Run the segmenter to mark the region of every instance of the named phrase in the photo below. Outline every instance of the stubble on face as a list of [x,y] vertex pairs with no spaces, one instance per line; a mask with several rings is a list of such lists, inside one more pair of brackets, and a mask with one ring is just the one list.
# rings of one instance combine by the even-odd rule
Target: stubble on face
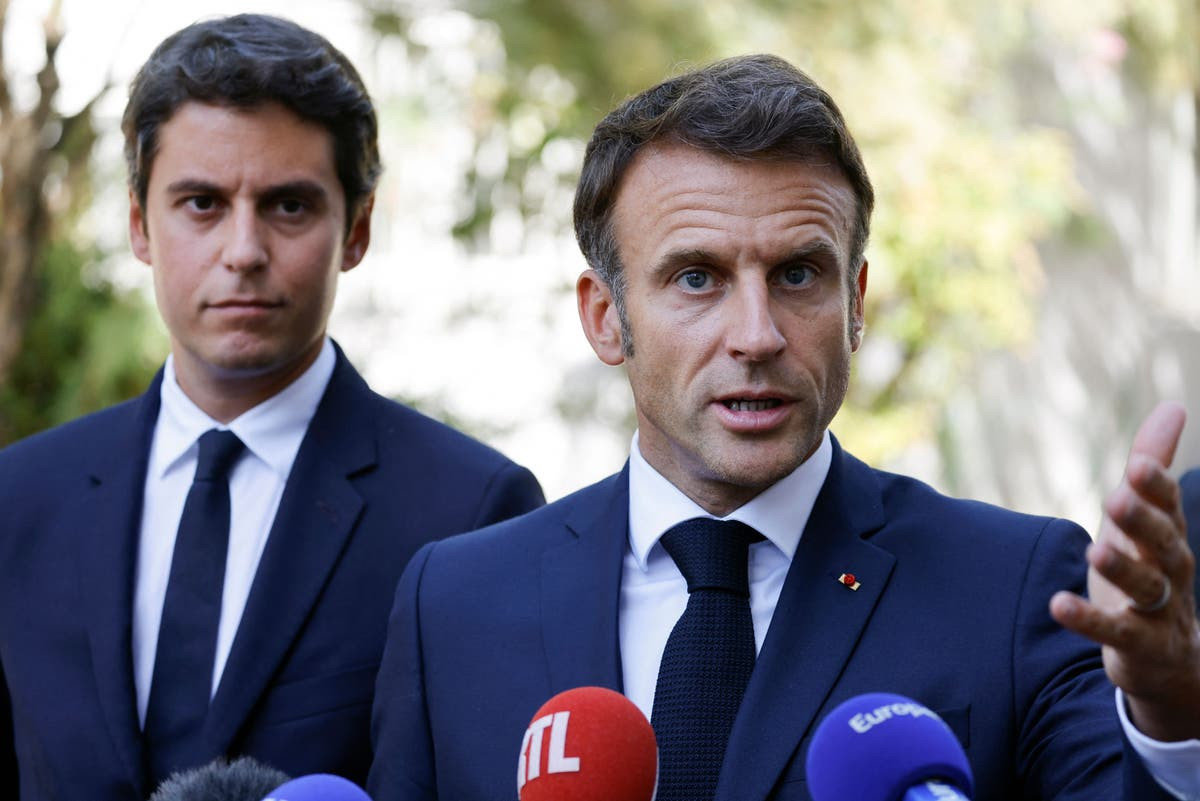
[[625,360],[637,410],[642,454],[652,466],[709,511],[725,515],[794,470],[814,451],[846,394],[865,273],[850,297],[846,290],[854,198],[848,184],[834,169],[808,165],[735,161],[677,144],[651,145],[630,166],[618,194],[614,222],[626,271],[628,329],[637,339],[636,355]]

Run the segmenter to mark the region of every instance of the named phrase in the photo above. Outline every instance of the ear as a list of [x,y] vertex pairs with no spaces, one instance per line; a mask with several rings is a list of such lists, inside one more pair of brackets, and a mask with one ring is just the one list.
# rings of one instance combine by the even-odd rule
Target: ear
[[136,258],[148,265],[151,265],[149,236],[146,227],[145,214],[132,188],[128,189],[129,204],[129,236],[132,250]]
[[855,289],[854,305],[851,311],[852,315],[851,330],[851,352],[857,351],[862,343],[865,324],[864,313],[864,302],[868,277],[868,262],[864,260],[859,271]]
[[625,358],[622,346],[621,326],[615,303],[608,285],[594,270],[588,269],[582,273],[577,281],[576,290],[579,315],[585,335],[597,356],[606,364],[615,366],[624,362]]
[[363,202],[359,208],[354,221],[350,228],[343,250],[343,257],[340,270],[344,272],[351,270],[359,264],[365,255],[370,242],[371,224],[371,217],[373,209],[374,197],[373,192]]

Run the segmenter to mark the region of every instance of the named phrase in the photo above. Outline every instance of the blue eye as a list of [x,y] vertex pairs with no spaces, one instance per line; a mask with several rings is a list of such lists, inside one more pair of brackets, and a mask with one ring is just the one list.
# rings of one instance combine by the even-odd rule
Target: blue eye
[[801,286],[810,282],[814,276],[814,270],[808,266],[802,265],[786,266],[781,272],[781,279],[783,283],[792,286]]
[[685,288],[693,290],[700,290],[705,288],[711,283],[711,279],[708,273],[702,270],[689,270],[681,275],[678,281],[682,283]]

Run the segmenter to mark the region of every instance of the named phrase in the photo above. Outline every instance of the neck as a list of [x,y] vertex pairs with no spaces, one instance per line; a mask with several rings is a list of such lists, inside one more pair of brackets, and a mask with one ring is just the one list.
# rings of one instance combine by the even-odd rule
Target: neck
[[314,363],[323,346],[323,338],[299,359],[287,364],[259,370],[232,370],[203,365],[198,369],[176,350],[174,351],[176,380],[184,394],[206,414],[221,423],[226,424],[287,388]]

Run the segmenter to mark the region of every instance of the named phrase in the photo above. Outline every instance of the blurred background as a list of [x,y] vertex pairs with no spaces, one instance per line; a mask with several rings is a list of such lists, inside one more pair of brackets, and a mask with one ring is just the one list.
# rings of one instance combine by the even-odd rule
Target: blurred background
[[256,0],[173,3],[130,0],[0,0],[0,445],[141,392],[168,349],[153,306],[149,270],[129,255],[119,121],[128,81],[159,40],[198,18],[247,11],[281,14],[324,34],[358,66],[378,105],[386,170],[377,200],[373,244],[363,265],[343,277],[330,331],[375,388],[471,432],[534,470],[553,499],[614,471],[624,460],[634,419],[622,374],[597,362],[578,328],[572,286],[583,265],[569,226],[573,186],[591,127],[620,100],[674,73],[738,52],[775,52],[809,72],[838,100],[864,152],[878,197],[871,242],[866,334],[848,400],[832,428],[849,450],[878,466],[911,473],[942,489],[1034,512],[1069,516],[1094,529],[1103,492],[1117,482],[1136,423],[1161,398],[1180,399],[1193,415],[1177,464],[1200,464],[1200,15],[1196,0],[497,0]]

